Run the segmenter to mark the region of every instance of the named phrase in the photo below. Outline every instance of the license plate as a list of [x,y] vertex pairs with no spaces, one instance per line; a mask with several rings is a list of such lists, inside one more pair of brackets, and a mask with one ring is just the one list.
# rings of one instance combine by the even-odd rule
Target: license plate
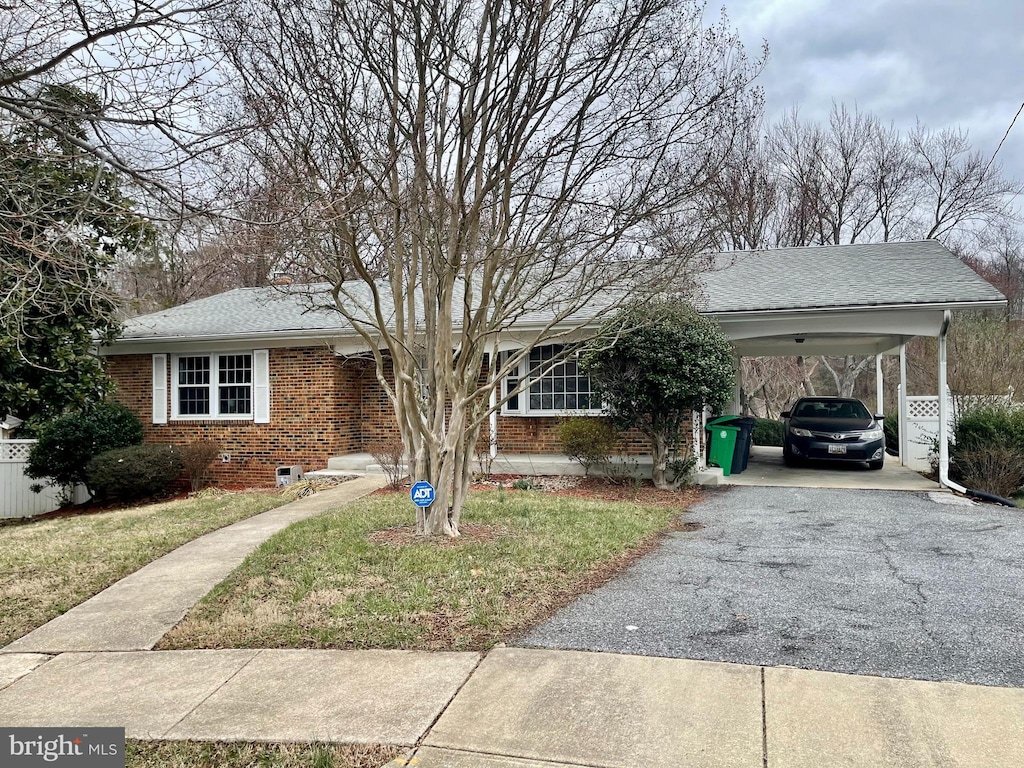
[[829,444],[828,449],[828,454],[847,454],[847,447],[844,445]]

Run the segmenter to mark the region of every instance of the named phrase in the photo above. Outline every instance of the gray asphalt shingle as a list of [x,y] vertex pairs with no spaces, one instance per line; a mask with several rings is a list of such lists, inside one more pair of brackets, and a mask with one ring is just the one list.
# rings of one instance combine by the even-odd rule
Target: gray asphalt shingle
[[[1003,302],[1003,295],[936,241],[787,248],[717,254],[713,268],[702,275],[703,288],[697,303],[702,311],[712,314],[797,309],[819,309],[903,305]],[[127,321],[121,340],[192,339],[322,331],[325,336],[352,334],[351,327],[340,313],[327,309],[310,309],[310,287],[241,288]],[[595,300],[589,310],[572,315],[575,321],[602,317],[607,302]],[[523,321],[542,322],[552,315],[541,307],[534,307],[524,316]],[[312,295],[329,304],[330,297],[322,287]]]
[[707,301],[703,308],[712,313],[767,310],[1000,301],[1005,300],[1001,293],[936,241],[787,248],[718,254],[714,270],[704,274]]

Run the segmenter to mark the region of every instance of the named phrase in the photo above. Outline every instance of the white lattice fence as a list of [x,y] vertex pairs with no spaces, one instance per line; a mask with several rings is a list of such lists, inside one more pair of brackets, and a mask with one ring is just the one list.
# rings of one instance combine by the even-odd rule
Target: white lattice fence
[[937,396],[931,396],[921,397],[907,397],[908,418],[926,421],[934,421],[937,425],[939,417],[939,402]]
[[23,472],[34,440],[0,440],[0,518],[10,518],[27,517],[55,510],[60,506],[59,489],[47,484],[40,493],[35,493],[31,488],[40,482],[27,477]]

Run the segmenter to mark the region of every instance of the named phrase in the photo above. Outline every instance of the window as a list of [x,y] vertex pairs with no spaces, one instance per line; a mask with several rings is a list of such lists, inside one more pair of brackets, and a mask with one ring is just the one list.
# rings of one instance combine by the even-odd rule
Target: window
[[526,367],[530,382],[524,394],[510,398],[503,409],[505,413],[522,413],[533,415],[573,412],[580,413],[599,413],[601,408],[600,398],[592,390],[590,378],[581,372],[574,355],[555,362],[562,353],[563,347],[559,345],[546,345],[532,349],[520,369],[506,377],[505,394],[517,388],[524,377],[521,369]]
[[177,356],[173,365],[173,396],[174,416],[183,418],[196,417],[206,417],[251,418],[253,411],[252,405],[253,391],[253,355],[249,353],[239,354],[220,354],[185,356]]

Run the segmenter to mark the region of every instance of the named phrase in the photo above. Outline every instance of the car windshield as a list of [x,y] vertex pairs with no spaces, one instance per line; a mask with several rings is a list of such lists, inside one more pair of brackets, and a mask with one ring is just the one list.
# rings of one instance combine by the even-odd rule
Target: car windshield
[[793,415],[797,417],[823,418],[860,419],[872,419],[871,415],[861,402],[854,400],[845,401],[827,400],[804,400],[797,408]]

